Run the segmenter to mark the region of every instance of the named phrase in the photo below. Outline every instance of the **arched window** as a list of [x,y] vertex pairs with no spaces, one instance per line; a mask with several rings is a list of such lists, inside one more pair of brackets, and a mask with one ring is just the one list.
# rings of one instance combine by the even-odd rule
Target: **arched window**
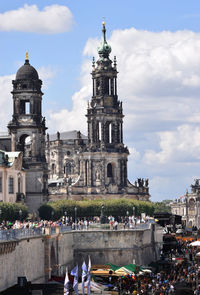
[[19,175],[18,180],[18,193],[21,193],[21,177]]
[[67,175],[71,174],[72,172],[72,166],[70,162],[67,162],[64,169],[64,173]]
[[99,141],[101,141],[102,140],[101,135],[101,123],[100,121],[98,125],[99,129],[98,131],[99,135]]
[[9,188],[9,194],[13,194],[14,192],[14,181],[13,177],[9,177],[9,184],[8,182]]
[[109,127],[109,143],[112,143],[112,125],[110,122]]
[[110,162],[107,166],[107,177],[113,177],[113,172],[112,165]]
[[55,174],[56,172],[56,166],[53,162],[52,166],[52,170],[51,168],[52,171],[52,174]]

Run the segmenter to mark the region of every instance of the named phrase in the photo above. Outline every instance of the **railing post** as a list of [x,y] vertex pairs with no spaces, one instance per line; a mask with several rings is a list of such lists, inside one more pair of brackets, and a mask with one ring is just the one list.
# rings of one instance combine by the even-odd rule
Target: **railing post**
[[59,234],[60,232],[60,226],[56,226],[56,234]]

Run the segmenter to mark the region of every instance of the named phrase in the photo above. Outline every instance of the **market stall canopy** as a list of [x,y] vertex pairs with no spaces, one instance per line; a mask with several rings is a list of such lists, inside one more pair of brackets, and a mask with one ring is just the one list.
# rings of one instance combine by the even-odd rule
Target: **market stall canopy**
[[196,246],[200,246],[200,241],[195,241],[191,243],[190,242],[189,246],[194,246],[192,247]]

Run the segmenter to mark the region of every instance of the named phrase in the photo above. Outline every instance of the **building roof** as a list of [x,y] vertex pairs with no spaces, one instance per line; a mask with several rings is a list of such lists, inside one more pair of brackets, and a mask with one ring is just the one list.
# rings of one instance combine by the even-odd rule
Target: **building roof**
[[38,73],[37,73],[36,69],[29,64],[29,60],[25,60],[25,64],[21,67],[19,69],[17,72],[16,76],[16,80],[35,80],[39,79]]
[[1,150],[0,151],[0,165],[11,167],[13,164],[16,158],[18,158],[18,157],[21,152],[8,152]]
[[[74,130],[72,131],[60,132],[60,140],[68,140],[72,139],[74,140],[79,138],[78,136],[78,132],[80,131]],[[54,141],[57,140],[57,133],[55,134],[51,134],[49,135],[49,139],[50,141]],[[87,139],[87,136],[86,136],[81,133],[80,134],[82,139]]]
[[16,158],[18,158],[18,157],[21,152],[17,151],[19,152],[4,152],[6,156],[7,154],[8,158],[8,166],[12,166]]

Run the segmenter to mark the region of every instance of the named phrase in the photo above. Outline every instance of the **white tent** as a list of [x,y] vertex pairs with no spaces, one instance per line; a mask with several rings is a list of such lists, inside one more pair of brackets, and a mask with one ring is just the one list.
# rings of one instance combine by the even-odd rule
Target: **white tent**
[[195,241],[191,243],[190,242],[189,246],[200,246],[200,241]]

